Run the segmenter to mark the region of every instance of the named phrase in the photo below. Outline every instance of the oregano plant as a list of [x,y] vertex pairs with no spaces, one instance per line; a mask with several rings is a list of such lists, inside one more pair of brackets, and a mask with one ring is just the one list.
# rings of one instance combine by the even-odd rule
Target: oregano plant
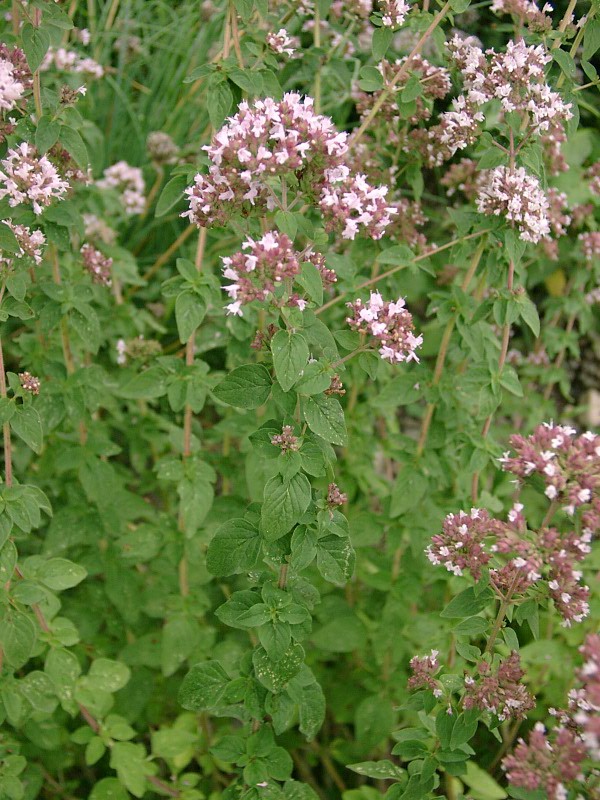
[[157,796],[189,800],[591,800],[600,798],[600,638],[598,634],[600,494],[600,141],[597,104],[598,0],[563,0],[555,7],[528,0],[421,0],[11,0],[2,7],[0,48],[0,798],[11,800],[119,800]]

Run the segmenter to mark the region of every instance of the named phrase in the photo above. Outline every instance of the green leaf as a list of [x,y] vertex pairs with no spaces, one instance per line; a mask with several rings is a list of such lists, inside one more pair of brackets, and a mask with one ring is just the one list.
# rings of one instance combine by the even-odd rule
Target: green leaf
[[[277,622],[269,622],[258,627],[258,637],[260,642],[271,661],[278,662],[286,653],[291,643],[291,630],[288,624]],[[254,618],[259,621],[258,615]],[[251,608],[248,613],[252,612]]]
[[50,44],[50,37],[48,32],[43,28],[35,27],[29,23],[25,23],[22,28],[21,35],[22,46],[26,57],[29,68],[33,72],[37,71],[45,56]]
[[281,330],[276,333],[271,342],[271,349],[273,357],[273,363],[277,379],[284,392],[288,392],[300,377],[308,361],[309,355],[309,349],[305,337],[298,333],[291,333]]
[[217,661],[208,661],[194,665],[184,678],[178,693],[178,700],[182,707],[188,710],[199,711],[215,708],[219,705],[225,691],[230,680],[227,674]]
[[167,759],[172,759],[189,752],[193,752],[193,746],[197,739],[196,734],[186,729],[163,729],[153,732],[151,736],[152,746],[152,752],[160,758]]
[[322,726],[325,718],[326,706],[325,696],[320,685],[315,682],[303,687],[299,703],[299,729],[308,741],[312,741]]
[[302,264],[300,275],[296,277],[296,282],[303,288],[310,298],[319,306],[323,304],[323,285],[321,275],[316,266],[310,262],[306,262]]
[[140,799],[146,791],[146,776],[153,773],[153,766],[146,759],[146,752],[143,745],[129,742],[115,742],[111,748],[110,765],[117,773],[119,779],[129,792]]
[[560,67],[566,77],[573,79],[576,74],[576,65],[572,56],[565,51],[559,49],[555,49],[550,51],[553,59]]
[[591,19],[586,22],[584,31],[583,50],[582,57],[584,61],[589,61],[594,55],[600,47],[600,20],[596,19]]
[[202,297],[195,292],[185,291],[177,295],[175,309],[176,320],[180,341],[185,344],[195,332],[203,320],[206,313],[206,303]]
[[35,453],[40,453],[43,445],[43,433],[41,421],[39,414],[31,405],[16,407],[15,412],[10,421],[11,428]]
[[469,587],[452,599],[448,605],[443,610],[440,615],[442,618],[454,618],[469,617],[477,614],[483,610],[494,597],[492,590],[488,588],[478,594],[476,594],[473,588]]
[[279,230],[293,241],[296,237],[298,225],[296,218],[293,212],[278,210],[275,214],[275,222]]
[[348,764],[347,768],[361,775],[380,780],[384,780],[388,779],[397,780],[406,772],[389,760],[383,760],[381,761],[369,761],[352,764]]
[[58,140],[61,128],[60,124],[54,120],[49,115],[45,115],[40,118],[35,133],[35,141],[36,147],[41,154],[46,153]]
[[8,253],[18,253],[20,249],[20,246],[12,230],[3,222],[0,225],[0,252],[4,251]]
[[120,662],[105,658],[98,658],[93,661],[89,671],[89,678],[93,679],[93,684],[102,691],[113,693],[123,688],[129,681],[131,672],[128,667],[124,664]]
[[280,692],[285,686],[299,671],[304,661],[304,649],[298,644],[292,643],[279,660],[275,661],[270,658],[263,647],[259,647],[254,650],[252,661],[256,678],[267,689],[272,692]]
[[117,778],[104,778],[93,784],[94,785],[89,796],[89,800],[129,800],[129,795],[127,791]]
[[208,112],[211,124],[216,129],[220,128],[223,122],[230,112],[233,104],[233,95],[227,81],[222,81],[220,74],[218,77],[220,82],[216,83],[211,79],[209,86],[207,101]]
[[523,296],[519,302],[521,317],[531,330],[535,337],[538,338],[540,333],[540,320],[536,305],[527,296]]
[[392,518],[400,516],[414,508],[416,504],[420,502],[427,492],[428,486],[428,482],[427,477],[412,464],[408,463],[403,465],[398,474],[396,480],[392,489],[390,511],[390,515]]
[[132,377],[121,389],[121,396],[128,399],[155,399],[164,395],[167,390],[164,373],[162,369],[158,367],[150,367],[139,374]]
[[60,131],[60,142],[82,169],[86,169],[89,163],[89,159],[86,146],[80,134],[74,129],[63,124]]
[[348,537],[332,535],[319,539],[316,544],[317,566],[323,577],[328,581],[337,585],[344,585],[352,576],[356,559],[355,552]]
[[488,772],[484,770],[472,761],[468,761],[466,765],[466,773],[460,777],[470,788],[470,794],[473,800],[504,800],[507,796],[507,794]]
[[384,57],[392,41],[394,34],[391,28],[385,27],[380,27],[373,30],[372,45],[371,45],[373,57],[376,62],[380,62]]
[[478,616],[474,616],[461,621],[454,629],[455,635],[474,635],[482,633],[487,630],[489,624],[488,620]]
[[264,499],[261,511],[262,532],[269,542],[279,538],[289,531],[294,524],[298,522],[310,504],[311,496],[311,488],[307,477],[301,473],[297,473],[287,483],[280,475],[276,475],[267,482],[264,491]]
[[214,576],[225,576],[248,571],[254,568],[258,560],[261,546],[261,539],[258,530],[250,523],[244,519],[233,519],[224,523],[217,531],[209,545],[207,553],[207,569]]
[[359,75],[359,86],[361,90],[368,92],[374,92],[380,90],[383,86],[384,81],[382,73],[375,66],[366,66],[361,68]]
[[167,182],[160,195],[155,210],[155,216],[159,217],[163,216],[176,206],[183,198],[185,189],[188,184],[188,179],[186,175],[177,175]]
[[32,620],[27,616],[15,610],[10,609],[4,611],[0,623],[0,646],[3,651],[6,662],[16,670],[21,668],[30,658],[36,639],[36,629]]
[[84,580],[87,575],[85,568],[78,564],[69,560],[62,558],[51,558],[42,565],[38,572],[38,577],[46,586],[55,591],[60,591],[75,587]]
[[213,393],[220,400],[229,405],[241,408],[253,409],[265,404],[270,394],[272,384],[269,372],[262,364],[240,366],[235,369],[220,383],[216,386]]
[[347,432],[342,407],[337,399],[324,395],[317,395],[308,398],[304,406],[304,417],[311,431],[331,443],[342,446],[347,445]]

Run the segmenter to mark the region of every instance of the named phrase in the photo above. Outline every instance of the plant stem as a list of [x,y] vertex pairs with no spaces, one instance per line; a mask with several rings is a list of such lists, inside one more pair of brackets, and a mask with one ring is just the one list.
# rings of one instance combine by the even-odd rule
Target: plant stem
[[[563,347],[557,356],[553,365],[555,369],[560,369],[566,355],[566,347]],[[568,334],[572,332],[577,316],[576,314],[572,314],[568,319],[564,332]],[[546,387],[543,394],[544,400],[548,400],[557,381],[553,380]]]
[[519,578],[519,573],[517,571],[511,585],[508,590],[506,595],[501,600],[497,616],[485,649],[484,653],[491,653],[493,649],[497,636],[501,629],[507,610],[511,603],[515,587]]
[[[33,91],[34,103],[37,117],[39,123],[39,120],[43,114],[41,99],[41,86],[39,68],[33,72]],[[39,28],[41,23],[42,13],[41,9],[33,9],[33,13],[32,22],[35,28]]]
[[[76,369],[73,357],[68,329],[67,319],[63,316],[60,321],[61,339],[64,363],[68,376],[72,375]],[[53,281],[57,285],[62,285],[58,252],[55,245],[51,245],[49,250],[52,266]],[[80,420],[79,425],[79,435],[81,446],[85,445],[87,440],[87,429],[84,422]]]
[[[193,413],[190,405],[186,404],[184,412],[183,431],[183,445],[182,456],[184,460],[190,457],[192,450],[192,429]],[[180,561],[178,570],[179,576],[179,587],[181,596],[186,597],[189,593],[188,567],[184,544],[184,555]],[[202,269],[206,243],[206,228],[201,228],[199,235],[195,259],[195,265],[198,272]],[[195,336],[197,332],[193,331],[186,343],[185,356],[186,366],[191,367],[194,362]],[[184,532],[184,520],[181,507],[178,522],[179,531]]]
[[420,38],[400,69],[381,93],[370,112],[365,118],[355,133],[353,133],[350,139],[350,146],[353,147],[363,135],[377,115],[380,109],[387,99],[389,94],[399,82],[409,71],[412,61],[421,51],[424,45],[438,25],[440,24],[450,9],[450,2],[446,2],[436,15],[427,29]]
[[154,200],[162,184],[164,176],[164,168],[159,164],[156,168],[156,178],[146,199],[144,211],[140,217],[140,221],[147,217]]
[[[442,337],[433,375],[432,386],[435,387],[439,384],[442,376],[451,336],[456,323],[456,317],[452,316],[448,321]],[[436,407],[436,403],[428,403],[422,422],[416,453],[419,457],[424,449],[429,429],[433,416]],[[466,293],[479,264],[485,248],[485,238],[479,245],[472,258],[468,269],[461,284],[461,290]]]
[[244,62],[240,45],[240,37],[237,19],[237,14],[234,3],[230,0],[229,6],[230,8],[231,30],[233,46],[240,69],[244,69]]
[[[142,275],[142,280],[147,283],[154,275],[171,257],[194,232],[195,227],[191,225],[185,228],[172,244],[159,256],[151,267]],[[126,298],[128,299],[139,290],[140,287],[132,287],[126,294]]]
[[[486,229],[458,238],[438,247],[433,248],[420,254],[413,259],[412,263],[415,264],[464,242],[484,235],[491,232],[491,229]],[[409,264],[401,264],[379,275],[360,284],[352,290],[357,293],[362,289],[375,284],[401,270],[408,268]],[[318,315],[330,307],[336,304],[346,296],[350,290],[346,290],[330,300],[315,311],[315,314]]]
[[[321,107],[321,66],[320,61],[316,69],[314,83],[314,89],[313,93],[314,99],[314,106],[316,113],[320,113]],[[320,48],[321,44],[321,20],[320,15],[319,4],[318,1],[315,5],[314,24],[314,48]]]
[[[10,426],[9,422],[5,422],[3,426],[4,457],[5,469],[5,485],[10,488],[13,484],[12,461],[12,450]],[[5,369],[2,342],[0,337],[0,397],[5,400],[7,396],[7,390]]]
[[[509,346],[511,325],[507,321],[503,327],[501,347],[498,363],[498,375],[501,376],[505,363]],[[472,479],[471,494],[473,503],[477,503],[480,471],[476,471],[473,475]],[[512,293],[514,284],[514,261],[510,259],[507,282],[507,289]],[[483,426],[481,434],[484,439],[487,437],[495,413],[491,412],[486,419]]]

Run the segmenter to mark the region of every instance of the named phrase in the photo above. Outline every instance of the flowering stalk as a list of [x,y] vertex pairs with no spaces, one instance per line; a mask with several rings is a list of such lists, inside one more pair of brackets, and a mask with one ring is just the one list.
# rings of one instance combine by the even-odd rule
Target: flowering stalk
[[443,20],[450,9],[450,2],[446,2],[442,8],[437,13],[429,26],[420,38],[406,59],[401,68],[391,80],[374,105],[357,130],[352,134],[351,141],[352,147],[356,145],[371,123],[376,117],[388,96],[407,73],[415,56],[419,54],[426,43],[434,31]]
[[[451,336],[456,323],[456,317],[452,316],[448,321],[443,333],[436,361],[432,383],[432,387],[436,387],[441,380]],[[428,403],[422,422],[417,447],[417,456],[421,455],[424,449],[429,429],[437,403]],[[485,238],[480,244],[475,251],[461,285],[461,291],[466,292],[474,276],[484,251],[486,242]]]
[[[511,326],[510,322],[506,322],[503,327],[502,334],[501,346],[498,363],[498,373],[500,377],[505,364],[509,346]],[[480,471],[475,471],[472,478],[471,492],[472,502],[477,503]],[[514,261],[511,259],[509,263],[507,282],[507,288],[509,292],[513,292],[514,276]],[[494,415],[492,411],[485,420],[481,433],[482,437],[485,439],[489,432]]]
[[[33,92],[36,114],[39,121],[43,113],[41,98],[41,91],[40,72],[39,67],[33,73]],[[32,11],[32,23],[35,28],[40,28],[42,17],[42,10],[38,8],[34,8]]]
[[[13,482],[12,469],[12,450],[10,426],[9,422],[4,422],[3,427],[4,459],[5,469],[5,485],[10,488]],[[7,398],[7,389],[3,350],[2,343],[2,339],[0,336],[0,396],[3,400]]]

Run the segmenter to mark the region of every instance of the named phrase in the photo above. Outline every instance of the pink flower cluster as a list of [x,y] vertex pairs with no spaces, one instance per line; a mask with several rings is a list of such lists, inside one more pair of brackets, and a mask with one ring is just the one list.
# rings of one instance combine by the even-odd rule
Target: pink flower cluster
[[549,15],[553,8],[548,2],[540,9],[533,0],[493,0],[491,10],[498,14],[508,14],[517,20],[522,24],[526,24],[531,30],[539,33],[549,31],[552,27],[552,19]]
[[481,577],[483,568],[489,566],[490,583],[499,596],[523,596],[536,583],[540,588],[545,583],[548,594],[567,628],[574,622],[581,622],[589,613],[589,588],[581,583],[582,573],[576,566],[590,551],[589,543],[591,536],[590,532],[561,534],[554,528],[543,527],[538,533],[528,532],[521,503],[515,503],[505,522],[491,518],[486,510],[472,509],[470,513],[449,514],[444,521],[442,533],[434,536],[425,552],[431,563],[443,566],[455,575],[463,575],[467,569],[477,582]]
[[266,37],[266,42],[273,52],[280,54],[285,54],[293,58],[299,45],[299,42],[296,37],[290,37],[285,28],[281,28],[277,33],[269,32]]
[[560,94],[550,89],[545,80],[545,67],[552,59],[543,45],[528,46],[523,39],[508,42],[505,52],[500,53],[491,48],[485,51],[456,35],[449,44],[450,53],[463,78],[465,99],[469,106],[480,106],[494,99],[499,99],[504,112],[518,111],[528,116],[530,130],[538,133],[549,130],[553,124],[565,122],[572,118],[571,104],[564,103]]
[[583,254],[585,259],[590,262],[595,258],[600,257],[600,231],[593,231],[579,234],[578,239],[581,244]]
[[41,71],[46,71],[53,67],[60,72],[64,72],[81,74],[87,77],[98,79],[104,77],[104,68],[92,58],[80,56],[78,53],[61,48],[50,48],[46,54],[40,68]]
[[405,0],[379,0],[379,5],[382,15],[382,23],[384,27],[397,28],[402,26],[411,8]]
[[283,426],[281,434],[276,434],[271,437],[271,444],[280,448],[283,453],[299,450],[300,444],[298,437],[295,436],[293,427],[289,425]]
[[550,235],[549,202],[537,178],[529,174],[521,166],[512,170],[504,166],[499,166],[482,174],[477,199],[477,208],[480,213],[497,216],[503,215],[519,229],[521,239],[528,242],[536,243]]
[[[223,287],[233,302],[226,307],[228,314],[243,316],[242,306],[257,300],[263,301],[274,294],[278,286],[282,286],[285,279],[293,279],[300,271],[300,264],[305,260],[301,254],[294,250],[292,242],[286,235],[275,232],[268,232],[260,239],[256,241],[249,237],[242,245],[242,250],[229,257],[222,257],[224,277],[234,282]],[[296,305],[304,306],[303,301],[296,301]]]
[[369,235],[379,237],[392,212],[384,202],[386,188],[372,188],[361,175],[352,175],[345,161],[348,152],[347,135],[336,130],[330,118],[315,113],[312,99],[293,93],[286,93],[280,102],[270,98],[240,103],[238,111],[215,135],[211,144],[205,148],[211,162],[208,175],[197,174],[194,184],[186,190],[191,208],[182,215],[199,226],[224,224],[232,213],[275,208],[278,202],[272,187],[272,177],[284,180],[289,176],[299,183],[301,192],[310,200],[318,199],[332,226],[337,225],[348,214],[353,215],[349,225],[344,225],[344,235],[353,239],[358,225],[364,225]]
[[17,79],[15,67],[10,61],[0,58],[0,110],[8,111],[12,110],[24,94],[25,88],[23,84]]
[[27,371],[18,374],[19,380],[22,388],[33,395],[39,395],[41,383],[40,379]]
[[492,671],[490,664],[482,660],[477,666],[477,677],[465,676],[465,693],[462,699],[462,705],[466,710],[474,708],[495,714],[501,722],[507,719],[523,719],[535,706],[535,701],[521,681],[525,673],[521,668],[519,654],[514,650],[509,657],[501,661],[496,671]]
[[14,207],[23,203],[31,203],[34,212],[37,216],[42,213],[43,207],[50,205],[54,199],[61,199],[69,188],[69,184],[61,178],[55,167],[46,156],[38,157],[35,150],[27,143],[24,142],[14,148],[9,149],[5,158],[0,162],[3,168],[0,172],[0,199],[8,197],[9,206]]
[[415,336],[412,316],[405,307],[405,302],[403,298],[399,298],[397,302],[384,302],[380,294],[376,292],[371,292],[369,301],[366,305],[359,299],[346,305],[353,311],[353,316],[347,317],[346,321],[352,329],[371,336],[380,344],[379,353],[382,359],[395,363],[414,360],[419,361],[415,350],[422,345],[423,339],[421,335]]
[[589,188],[592,194],[600,197],[600,160],[591,165],[585,172],[584,176],[589,182]]
[[564,726],[557,727],[550,736],[542,723],[536,723],[527,743],[520,738],[514,752],[503,760],[502,767],[511,785],[532,791],[542,789],[549,800],[567,800],[567,785],[580,778],[582,763],[586,756],[585,747],[578,733]]
[[489,563],[491,556],[486,550],[483,545],[485,538],[499,529],[499,523],[490,517],[487,511],[480,509],[472,508],[469,514],[461,510],[458,514],[448,514],[444,520],[442,533],[433,536],[430,544],[425,551],[430,562],[435,565],[443,565],[449,571],[456,575],[462,575],[465,569],[471,573],[475,580],[480,580],[482,567]]
[[507,451],[500,460],[503,469],[522,479],[538,474],[546,484],[545,493],[549,499],[562,503],[566,513],[572,516],[577,508],[588,506],[583,515],[584,532],[593,533],[600,525],[600,436],[589,431],[578,436],[573,427],[544,423],[536,428],[533,434],[527,437],[517,434],[509,439],[515,454]]
[[140,214],[145,210],[145,183],[141,169],[134,167],[122,160],[104,170],[104,177],[96,182],[97,186],[103,189],[114,189],[119,193],[125,212],[129,216]]
[[105,286],[110,287],[112,283],[111,274],[113,259],[108,257],[88,243],[85,243],[80,250],[83,258],[83,263],[84,267],[91,277],[94,283]]
[[590,758],[596,762],[600,762],[600,634],[589,634],[580,650],[585,660],[577,675],[581,687],[573,690],[569,693],[569,712],[574,722],[580,729],[583,742],[588,752]]
[[5,255],[0,250],[0,264],[8,267],[12,266],[15,258],[29,257],[33,260],[35,264],[40,264],[42,260],[42,248],[46,242],[45,234],[39,230],[32,231],[29,227],[22,225],[14,225],[11,220],[4,220],[4,222],[12,231],[16,238],[19,245],[19,250],[15,253],[9,255]]
[[441,694],[434,676],[438,671],[440,667],[438,659],[439,651],[433,649],[428,656],[414,656],[410,661],[410,667],[413,673],[408,682],[408,688],[412,689],[427,688],[433,690],[436,695]]
[[365,227],[372,239],[381,239],[398,209],[385,200],[389,189],[385,186],[372,187],[362,174],[347,176],[343,181],[330,184],[323,188],[319,205],[325,217],[325,230],[340,230],[343,238],[354,240],[361,227]]

